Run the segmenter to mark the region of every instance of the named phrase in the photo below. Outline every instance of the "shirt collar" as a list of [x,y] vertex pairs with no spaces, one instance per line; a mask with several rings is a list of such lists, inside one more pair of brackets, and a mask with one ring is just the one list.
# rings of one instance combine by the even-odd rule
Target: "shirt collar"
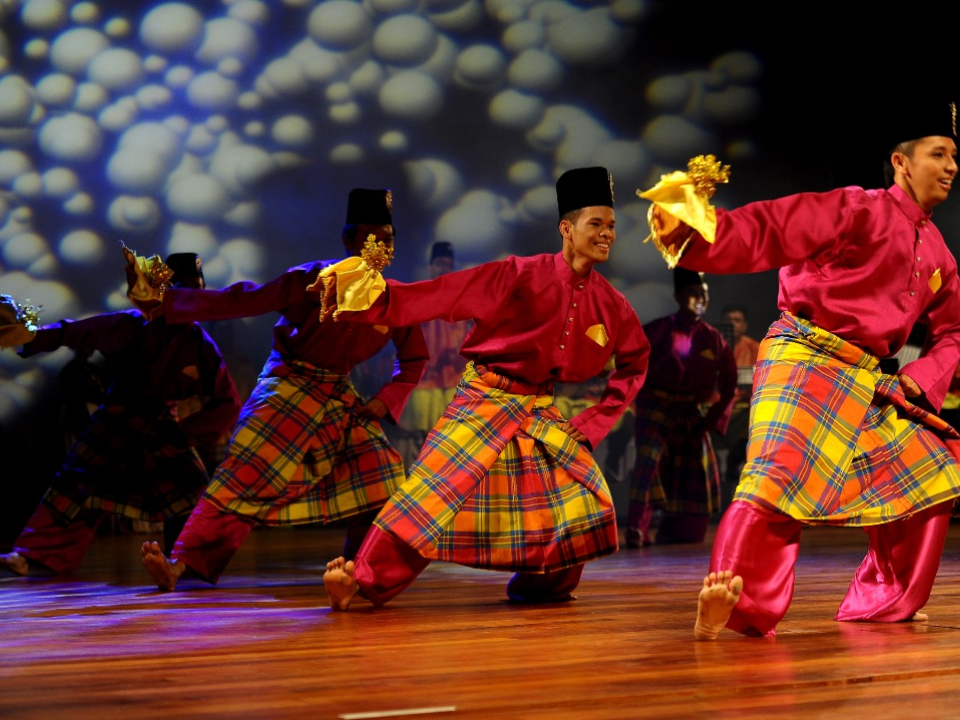
[[896,200],[901,210],[915,226],[920,226],[930,219],[932,213],[924,210],[916,202],[912,200],[899,185],[895,184],[887,190]]
[[583,277],[578,276],[569,266],[563,256],[562,252],[558,252],[554,257],[554,263],[557,274],[564,283],[568,285],[580,285],[584,287],[588,286],[592,281],[596,273],[592,269],[587,275]]

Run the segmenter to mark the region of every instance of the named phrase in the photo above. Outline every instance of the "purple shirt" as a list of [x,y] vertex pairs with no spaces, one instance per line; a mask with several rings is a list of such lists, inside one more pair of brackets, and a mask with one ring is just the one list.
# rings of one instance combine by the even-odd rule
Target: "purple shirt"
[[24,345],[21,355],[26,357],[64,347],[102,352],[106,359],[108,374],[113,380],[105,402],[127,406],[144,401],[170,403],[195,397],[201,397],[205,402],[200,410],[182,419],[179,424],[186,436],[210,443],[231,429],[238,417],[240,402],[237,391],[215,343],[200,326],[195,324],[169,325],[162,319],[150,323],[138,310],[128,310],[77,320],[65,320],[39,329],[33,341]]
[[696,403],[707,403],[714,395],[715,391],[719,391],[719,399],[712,404],[705,419],[705,427],[725,434],[736,391],[737,368],[733,353],[719,331],[703,321],[686,322],[676,314],[646,323],[643,328],[650,343],[650,364],[644,391],[661,391],[681,395],[690,395]]

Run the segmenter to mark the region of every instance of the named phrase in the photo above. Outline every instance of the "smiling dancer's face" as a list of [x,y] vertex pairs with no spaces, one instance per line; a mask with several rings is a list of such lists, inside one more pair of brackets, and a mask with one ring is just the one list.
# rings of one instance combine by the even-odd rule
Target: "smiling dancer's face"
[[708,290],[706,285],[689,285],[680,292],[675,295],[681,313],[691,320],[697,320],[701,319],[706,310],[709,300]]
[[564,242],[564,256],[578,268],[582,264],[588,269],[598,263],[606,262],[609,258],[610,251],[615,241],[615,214],[612,208],[604,206],[590,206],[582,209],[576,222],[561,220],[560,229]]
[[916,141],[911,154],[896,152],[891,157],[897,183],[924,211],[929,211],[947,198],[958,169],[956,158],[957,151],[955,143],[951,138],[943,136],[927,136]]

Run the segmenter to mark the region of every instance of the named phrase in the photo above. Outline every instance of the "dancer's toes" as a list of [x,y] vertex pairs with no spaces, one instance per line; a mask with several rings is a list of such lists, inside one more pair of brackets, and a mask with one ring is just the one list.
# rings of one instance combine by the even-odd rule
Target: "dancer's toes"
[[156,583],[159,589],[167,591],[173,591],[179,578],[187,568],[180,560],[170,561],[164,555],[158,543],[154,542],[144,542],[141,547],[141,555],[142,563]]
[[15,551],[4,554],[0,554],[0,569],[4,569],[21,576],[27,576],[29,573],[29,565],[27,559]]
[[330,606],[333,610],[342,611],[348,610],[353,598],[359,590],[355,577],[355,565],[353,561],[348,561],[343,557],[339,557],[329,562],[324,577],[324,584],[329,597]]
[[698,613],[695,629],[695,637],[699,640],[712,640],[716,638],[725,625],[741,595],[743,587],[743,579],[739,576],[734,576],[730,570],[710,574],[704,578],[703,585],[698,598]]

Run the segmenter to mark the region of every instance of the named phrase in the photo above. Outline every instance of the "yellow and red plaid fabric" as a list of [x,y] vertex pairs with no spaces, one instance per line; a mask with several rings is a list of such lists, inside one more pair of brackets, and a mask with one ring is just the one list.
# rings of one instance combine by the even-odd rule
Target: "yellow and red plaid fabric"
[[450,405],[429,435],[410,476],[380,514],[375,523],[418,551],[422,556],[480,568],[511,571],[542,572],[567,568],[617,551],[616,514],[607,485],[589,451],[559,428],[564,420],[552,402],[552,388],[513,381],[470,363]]
[[907,401],[896,377],[878,372],[878,359],[835,335],[785,313],[771,328],[761,346],[751,406],[748,457],[735,497],[780,511],[801,521],[854,526],[883,524],[960,496],[960,473],[956,459],[960,450],[960,437],[946,422]]
[[636,439],[637,458],[630,498],[632,502],[640,502],[664,507],[669,514],[710,515],[717,508],[720,478],[718,462],[708,433],[692,431],[704,418],[698,403],[690,396],[681,396],[659,391],[641,393],[637,400]]
[[156,521],[189,514],[206,487],[209,477],[196,450],[192,448],[164,402],[151,398],[141,398],[138,403],[126,405],[107,404],[97,409],[91,417],[91,423],[70,449],[43,501],[60,524],[66,526],[83,510],[114,514],[137,520]]
[[347,376],[320,369],[300,360],[274,366],[271,377],[262,378],[242,411],[226,457],[217,470],[204,496],[223,510],[269,525],[287,525],[336,520],[381,507],[405,478],[402,458],[389,444],[379,423],[356,416],[350,409],[362,401]]

